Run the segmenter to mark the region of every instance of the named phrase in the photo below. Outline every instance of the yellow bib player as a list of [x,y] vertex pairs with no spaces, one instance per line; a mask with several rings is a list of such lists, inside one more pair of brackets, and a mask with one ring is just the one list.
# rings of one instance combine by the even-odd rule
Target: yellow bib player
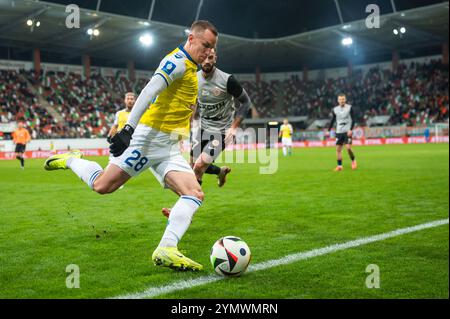
[[292,151],[293,141],[292,143],[293,128],[291,124],[290,125],[288,119],[285,119],[283,123],[280,128],[280,133],[279,135],[282,139],[283,155],[285,156],[289,155],[290,156],[292,155]]
[[291,125],[282,125],[280,129],[280,130],[282,134],[282,138],[292,138],[292,132],[293,130]]
[[117,125],[117,129],[118,131],[122,130],[125,125],[126,125],[130,112],[126,110],[121,110],[116,113],[116,117],[117,121],[116,120]]
[[108,134],[108,142],[110,142],[112,137],[118,132],[122,130],[125,126],[128,120],[128,118],[135,102],[136,101],[135,94],[131,92],[127,92],[129,93],[126,93],[124,99],[125,105],[126,107],[122,110],[118,111],[115,115],[114,123],[110,130]]
[[[200,271],[203,266],[183,255],[178,249],[178,244],[191,224],[194,214],[201,207],[204,195],[192,169],[182,155],[178,144],[180,136],[189,136],[190,119],[196,102],[198,92],[197,65],[202,63],[209,55],[212,49],[216,47],[218,35],[217,29],[209,22],[200,20],[193,23],[186,43],[169,53],[162,61],[149,82],[138,97],[124,127],[111,138],[110,150],[113,156],[104,171],[98,163],[82,159],[82,154],[76,151],[48,158],[45,164],[45,170],[70,169],[95,191],[100,194],[108,194],[117,190],[131,178],[149,168],[160,183],[180,196],[172,209],[166,229],[158,246],[152,254],[152,259],[155,265],[167,267],[178,270]],[[134,200],[124,204],[129,209],[133,209]],[[150,194],[143,202],[156,198]]]

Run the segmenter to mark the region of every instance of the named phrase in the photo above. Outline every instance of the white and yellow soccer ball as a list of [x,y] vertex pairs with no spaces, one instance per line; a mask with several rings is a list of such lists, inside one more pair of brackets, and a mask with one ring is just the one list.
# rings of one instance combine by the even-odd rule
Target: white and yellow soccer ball
[[223,276],[240,276],[246,271],[251,259],[251,252],[248,246],[241,238],[233,236],[226,236],[216,241],[212,248],[210,257],[211,263],[216,273]]

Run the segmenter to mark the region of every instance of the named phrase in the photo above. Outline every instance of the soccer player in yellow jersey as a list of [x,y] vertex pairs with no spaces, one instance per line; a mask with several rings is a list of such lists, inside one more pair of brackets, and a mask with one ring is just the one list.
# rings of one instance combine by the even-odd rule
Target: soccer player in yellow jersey
[[155,265],[168,267],[178,270],[201,270],[203,266],[183,255],[177,248],[179,242],[187,230],[195,213],[202,204],[204,194],[191,167],[181,154],[178,144],[180,139],[189,136],[191,116],[197,99],[198,89],[197,68],[216,46],[218,35],[217,29],[210,22],[199,20],[192,24],[186,43],[176,48],[163,59],[149,82],[138,97],[124,128],[111,139],[110,151],[114,156],[105,170],[96,162],[83,160],[80,152],[73,152],[49,157],[44,165],[46,170],[70,169],[99,194],[108,194],[113,192],[133,177],[149,168],[162,185],[169,188],[180,196],[173,208],[165,231],[159,244],[152,256]]
[[108,142],[111,142],[112,137],[119,131],[123,129],[125,126],[127,122],[130,113],[132,109],[136,99],[135,98],[135,94],[131,92],[129,92],[125,94],[124,103],[125,101],[125,109],[119,110],[121,111],[116,112],[115,117],[114,123],[110,130],[108,134]]
[[293,128],[291,124],[290,125],[288,119],[284,119],[283,124],[282,126],[281,124],[280,130],[279,137],[282,138],[283,155],[285,156],[289,155],[290,157],[292,154],[292,148],[293,144],[292,142]]

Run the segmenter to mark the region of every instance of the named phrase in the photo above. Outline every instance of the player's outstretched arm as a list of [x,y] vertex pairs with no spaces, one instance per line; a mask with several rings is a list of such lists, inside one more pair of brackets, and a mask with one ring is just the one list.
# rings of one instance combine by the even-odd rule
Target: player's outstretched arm
[[241,124],[247,113],[252,107],[252,103],[250,97],[246,91],[235,77],[231,75],[228,80],[227,85],[227,90],[229,94],[233,95],[234,98],[239,101],[240,104],[236,111],[235,119],[232,124],[231,128],[234,129],[238,128]]
[[245,90],[241,85],[237,79],[232,75],[228,78],[227,85],[227,92],[233,96],[237,100],[240,102],[240,106],[236,110],[235,118],[231,126],[226,135],[225,140],[225,144],[231,144],[235,137],[237,128],[241,125],[246,113],[251,109],[252,104],[249,96]]
[[111,139],[110,152],[116,157],[120,156],[128,147],[135,129],[145,111],[146,111],[151,101],[167,88],[166,82],[162,76],[156,74],[145,87],[138,97],[128,119],[127,123],[124,128]]
[[240,103],[240,107],[236,110],[236,115],[235,122],[233,127],[239,127],[245,116],[251,108],[252,107],[252,103],[248,94],[245,90],[246,89],[242,89],[242,91],[241,95],[237,97],[237,99]]
[[240,102],[240,105],[236,112],[235,122],[234,120],[232,127],[235,128],[239,127],[243,119],[252,106],[251,100],[248,94],[236,78],[232,75],[228,78],[227,85],[227,92]]

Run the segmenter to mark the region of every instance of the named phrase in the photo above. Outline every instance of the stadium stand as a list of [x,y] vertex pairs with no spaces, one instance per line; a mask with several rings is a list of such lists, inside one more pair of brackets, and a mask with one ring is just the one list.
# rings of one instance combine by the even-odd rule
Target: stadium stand
[[20,78],[20,74],[14,71],[10,71],[0,70],[0,119],[3,124],[12,121],[25,121],[28,127],[31,131],[32,138],[44,138],[49,136],[49,132],[52,128],[57,129],[58,125],[50,114],[39,104],[38,99],[31,91],[26,82]]
[[411,126],[429,124],[439,122],[448,121],[449,100],[448,81],[449,77],[448,68],[439,61],[432,61],[428,63],[421,63],[401,64],[394,72],[388,69],[372,68],[365,74],[356,71],[351,77],[343,77],[335,80],[301,81],[296,75],[283,82],[284,92],[284,111],[282,115],[307,116],[311,118],[327,118],[336,99],[337,95],[341,92],[348,94],[349,101],[355,106],[357,121],[362,125],[366,125],[371,118],[379,116],[384,116],[388,118],[387,125],[406,125]]

